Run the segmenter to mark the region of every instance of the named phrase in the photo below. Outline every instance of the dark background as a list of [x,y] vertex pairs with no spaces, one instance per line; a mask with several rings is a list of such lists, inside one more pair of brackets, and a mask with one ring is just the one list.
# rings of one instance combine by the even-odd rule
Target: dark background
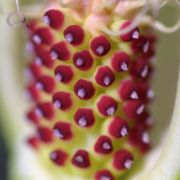
[[7,180],[7,150],[4,139],[0,131],[0,180]]

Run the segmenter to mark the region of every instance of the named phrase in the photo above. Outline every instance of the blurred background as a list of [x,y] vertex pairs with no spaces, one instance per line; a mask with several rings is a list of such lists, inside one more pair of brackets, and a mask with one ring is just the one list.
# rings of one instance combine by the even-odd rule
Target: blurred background
[[[152,107],[153,114],[155,121],[155,126],[151,135],[155,145],[161,142],[161,137],[168,131],[166,131],[169,125],[173,110],[175,98],[179,66],[180,66],[180,31],[170,34],[164,34],[160,32],[156,32],[159,38],[158,42],[157,51],[157,61],[156,74],[154,78],[154,82],[153,87],[156,95],[156,99]],[[4,59],[5,55],[4,54],[10,53],[8,49],[3,48],[3,51],[0,47],[0,112],[0,180],[7,180],[7,169],[10,164],[8,164],[8,159],[13,151],[13,145],[9,145],[14,141],[9,142],[10,136],[14,134],[11,132],[14,128],[9,127],[17,124],[16,131],[21,129],[20,128],[14,119],[14,124],[9,123],[8,127],[7,122],[9,118],[5,112],[5,110],[12,106],[8,104],[11,103],[8,98],[8,94],[4,86],[8,80],[8,77],[6,80],[5,74],[10,70],[8,67],[4,67],[2,62],[8,59]],[[179,11],[180,9],[177,4],[176,6],[166,6],[161,9],[159,16],[159,20],[170,26],[174,24],[178,20],[179,16]],[[6,27],[11,34],[20,33],[19,28],[8,27],[6,21],[7,15],[11,11],[6,9],[6,5],[0,2],[0,26]],[[21,65],[19,66],[14,73],[17,82],[21,82],[23,75],[23,69],[19,67],[22,67],[22,58],[15,61]],[[12,55],[15,57],[21,53],[22,53],[22,50],[16,47],[16,50],[11,51]],[[2,48],[4,45],[4,38],[0,28],[0,43]],[[18,40],[15,44],[19,44]],[[12,88],[9,92],[13,91]],[[19,107],[14,107],[15,109]],[[11,42],[8,43],[11,44]]]

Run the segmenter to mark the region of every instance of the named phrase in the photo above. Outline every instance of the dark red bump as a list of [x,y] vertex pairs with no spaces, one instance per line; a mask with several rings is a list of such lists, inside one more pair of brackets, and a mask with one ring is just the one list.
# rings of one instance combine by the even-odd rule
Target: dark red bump
[[126,121],[119,117],[114,117],[111,122],[108,128],[109,134],[115,138],[120,138],[126,136],[128,133],[129,129],[127,121]]
[[110,67],[106,66],[103,66],[99,67],[95,76],[95,79],[98,84],[104,87],[108,87],[109,86],[114,82],[115,78],[115,76],[113,72]]
[[81,168],[88,168],[90,166],[89,153],[87,151],[83,150],[77,150],[72,159],[72,162],[74,166]]
[[98,36],[92,39],[92,41],[90,43],[90,47],[93,52],[96,56],[104,56],[110,51],[111,47],[111,45],[106,37],[102,35]]
[[32,148],[37,149],[39,148],[39,139],[35,136],[31,136],[33,137],[29,137],[27,140],[27,142]]
[[95,180],[114,180],[114,178],[112,174],[109,170],[103,169],[104,170],[100,170],[96,172],[95,176]]
[[131,61],[129,55],[124,52],[120,51],[116,53],[115,53],[112,58],[111,65],[114,70],[118,72],[128,71],[129,70],[129,66]]
[[81,79],[79,80],[78,80],[74,86],[74,91],[77,96],[81,99],[86,100],[92,98],[92,96],[93,96],[95,92],[95,88],[93,86],[91,82],[86,80]]
[[133,155],[128,151],[124,149],[122,149],[118,151],[114,154],[113,161],[113,166],[118,170],[120,170],[131,169],[133,161]]
[[138,53],[147,54],[151,53],[152,49],[150,41],[144,36],[140,36],[139,39],[133,42],[132,41],[131,48],[133,52],[134,53]]
[[112,97],[106,96],[105,95],[101,97],[97,103],[97,107],[100,113],[105,116],[111,116],[116,112],[118,104],[117,103]]
[[30,64],[28,68],[28,69],[33,76],[34,78],[38,78],[42,73],[41,67],[35,63],[34,62]]
[[145,104],[141,101],[138,100],[134,101],[129,101],[125,104],[124,109],[124,111],[127,117],[131,119],[135,119],[139,117],[145,110]]
[[139,59],[134,61],[133,60],[132,66],[130,72],[132,77],[134,78],[138,78],[144,80],[148,79],[150,76],[152,72],[152,68],[150,64],[146,63],[148,62],[143,59]]
[[65,122],[59,122],[57,123],[56,123],[53,129],[54,136],[55,136],[63,140],[70,140],[72,138],[73,134],[71,129],[71,125],[69,123]]
[[64,16],[62,12],[58,10],[52,9],[50,10],[48,10],[45,14],[43,18],[44,23],[48,25],[54,29],[58,30],[58,29],[62,28],[62,27],[64,23]]
[[29,86],[28,84],[27,91],[29,96],[30,94],[30,98],[35,101],[39,101],[41,96],[40,93],[36,87],[37,86],[33,83],[32,82]]
[[54,106],[58,109],[62,109],[60,110],[65,111],[67,110],[71,107],[72,103],[71,94],[66,92],[57,92],[53,95],[52,99]]
[[74,119],[77,125],[83,128],[85,127],[89,127],[93,125],[95,121],[94,114],[93,116],[93,111],[91,109],[85,108],[81,108],[77,110],[74,116]]
[[[125,41],[126,42],[139,39],[140,35],[139,33],[139,29],[136,27],[128,33],[124,34],[120,36],[121,40]],[[120,30],[123,30],[127,28],[131,25],[132,21],[127,21],[125,22],[121,25]]]
[[64,166],[66,162],[68,157],[67,153],[60,149],[56,149],[58,150],[54,150],[52,153],[51,151],[50,158],[56,165],[60,166]]
[[67,27],[64,32],[64,36],[67,42],[75,46],[78,45],[82,44],[82,43],[84,39],[84,32],[82,28],[80,26],[76,25],[72,25],[68,27]]
[[51,58],[54,60],[58,59],[64,61],[68,60],[70,57],[70,52],[65,42],[62,41],[62,42],[57,43],[53,45],[50,51],[51,55]]
[[43,65],[47,67],[47,68],[51,68],[52,67],[54,62],[53,62],[51,57],[49,51],[48,51],[44,49],[40,48],[36,51],[36,55],[35,62],[36,66],[40,66]]
[[44,76],[41,76],[37,79],[36,84],[36,88],[40,90],[42,90],[48,93],[52,93],[54,91],[55,87],[55,83],[54,78],[51,77],[46,75],[42,75]]
[[104,136],[100,136],[97,140],[94,147],[95,152],[96,152],[100,154],[108,154],[112,152],[113,150],[113,148],[111,139],[107,136],[106,136],[102,135]]
[[88,50],[85,50],[78,52],[73,55],[73,62],[76,67],[81,70],[85,71],[91,68],[93,63],[93,59],[90,54]]
[[129,133],[129,137],[128,139],[129,143],[133,146],[138,146],[140,148],[141,152],[145,153],[147,151],[150,149],[150,140],[148,132],[141,126],[135,126],[135,127],[131,129]]
[[41,28],[40,28],[36,30],[35,31],[32,37],[33,42],[37,45],[46,44],[46,45],[50,45],[53,41],[53,36],[49,28],[43,27]]
[[67,83],[68,83],[73,79],[74,73],[71,67],[66,65],[59,65],[57,68],[56,66],[55,73],[56,80],[66,84]]
[[29,121],[34,124],[37,125],[39,124],[39,118],[34,111],[29,111],[26,116],[28,121]]
[[35,109],[35,113],[38,118],[44,117],[45,118],[49,120],[51,120],[54,116],[54,111],[52,103],[46,102],[42,103],[37,104],[36,108]]
[[37,130],[37,136],[42,142],[47,143],[51,143],[53,140],[53,133],[51,129],[46,127],[39,127]]
[[137,87],[134,82],[135,81],[130,80],[127,80],[123,81],[120,85],[119,90],[118,88],[118,93],[121,99],[124,100],[136,100],[140,98],[140,95]]

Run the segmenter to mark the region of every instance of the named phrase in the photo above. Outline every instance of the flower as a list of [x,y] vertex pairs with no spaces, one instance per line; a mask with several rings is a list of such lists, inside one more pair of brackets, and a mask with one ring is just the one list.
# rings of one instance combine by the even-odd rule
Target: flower
[[[14,102],[12,106],[8,106],[11,107],[15,107],[15,106],[19,107],[17,111],[17,109],[10,108],[14,118],[17,116],[19,120],[21,116],[21,111],[19,114],[18,111],[24,110],[24,101],[22,104],[16,99],[18,96],[18,92],[22,92],[18,89],[19,86],[17,84],[19,83],[14,83],[17,81],[11,80],[10,76],[11,72],[10,73],[6,73],[6,78],[10,79],[9,80],[10,85],[14,87],[9,89],[13,89],[13,93],[16,93],[17,90],[17,93],[13,97]],[[87,83],[90,83],[82,79],[82,82],[79,82],[78,80],[77,84],[74,89],[77,96],[78,96],[81,98],[91,98],[94,94],[94,90],[92,86]],[[96,51],[97,49],[96,45],[97,46],[99,47],[99,42],[101,42],[103,38],[103,41],[106,42],[102,44],[102,47],[106,50],[102,52],[101,49],[96,52],[99,53],[94,55],[98,56],[105,55],[102,53],[107,53],[109,51],[110,45],[109,47],[108,42],[105,37],[97,36],[97,38],[101,38],[101,41],[97,40],[99,39],[93,39],[94,41],[91,48],[94,53],[94,46]],[[46,92],[51,93],[52,85],[52,83],[45,84],[48,82],[51,82],[50,78],[47,82],[47,77],[43,77],[38,80],[39,86],[37,87],[43,87]],[[74,156],[73,161],[75,165],[78,161],[79,164],[80,160],[81,162],[80,157],[84,156],[86,160],[87,159],[88,159],[88,155],[86,151],[80,150],[74,154]],[[22,132],[20,133],[18,132],[16,137],[18,141],[19,137],[20,138],[20,142],[24,136],[24,133],[27,133],[29,128],[25,124],[23,128],[22,126]],[[64,163],[64,161],[62,162],[57,161],[56,157],[60,156],[58,155],[66,152],[57,151],[53,151],[51,156],[55,163]],[[54,101],[59,108],[61,108],[62,104],[61,104],[63,101],[59,103],[59,98],[61,98],[62,97],[58,94],[59,95],[55,96]],[[90,23],[91,21],[91,17],[87,23],[88,28],[89,27],[91,27],[93,33],[95,32],[97,27]],[[56,52],[52,54],[54,54],[57,53],[56,58],[59,57],[61,57],[58,51],[59,48],[55,48],[57,47],[55,45],[52,49],[52,53],[55,49]],[[55,127],[55,129],[59,137],[59,128],[60,130],[62,126],[58,124]],[[108,115],[112,113],[116,110],[115,106],[112,107],[114,108],[107,111],[109,112],[105,112],[105,114],[108,113]],[[46,110],[45,104],[39,104],[38,108],[42,111],[43,108],[45,107]],[[102,108],[100,107],[99,109],[101,114],[104,115],[103,104],[102,102]],[[176,175],[175,171],[177,170],[177,167],[176,167],[169,172],[172,172],[172,175]],[[102,85],[101,83],[101,76],[99,77],[97,72],[97,82],[100,82],[100,85]],[[48,43],[51,41],[46,35],[45,39],[41,39],[44,40]],[[104,71],[102,68],[102,72],[98,74],[103,75],[104,72],[112,72],[105,69]],[[159,174],[157,170],[155,170],[154,173],[154,177],[157,177]],[[37,132],[41,132],[48,131],[47,129],[42,129],[42,128]],[[110,82],[114,79],[110,76],[108,76],[109,78],[108,82]],[[86,91],[86,87],[91,87],[87,90],[92,89],[90,92],[90,93]],[[6,92],[7,95],[8,93],[8,97],[11,97],[12,90],[10,93]],[[105,96],[99,99],[99,101],[103,101],[103,98],[109,98]],[[83,90],[84,91],[79,92],[79,89],[80,85]],[[105,83],[108,81],[104,81],[104,83],[103,85],[110,85],[109,83]],[[46,137],[42,136],[41,136],[43,140],[47,141]],[[34,39],[37,44],[38,41],[39,43],[38,38],[34,38]],[[117,159],[122,156],[118,154],[121,152],[117,153]],[[101,142],[101,138],[100,140],[97,141],[97,147],[99,146],[99,141]],[[26,166],[24,166],[24,161],[21,167],[26,168],[28,167]],[[68,37],[67,40],[69,40],[69,43],[71,43],[71,38]],[[23,146],[23,150],[25,148],[28,152],[29,150],[28,148]],[[19,122],[19,126],[20,128],[23,123],[21,122]],[[131,161],[132,159],[130,158],[127,164],[131,164],[130,160]],[[18,158],[16,162],[23,162],[19,160],[19,155]],[[76,59],[78,58],[75,58],[74,62],[78,65]],[[136,92],[134,96],[133,94],[132,97],[137,97],[137,96]],[[18,142],[15,144],[18,148],[19,147]],[[19,152],[22,156],[20,149],[18,149],[18,154]],[[87,160],[86,166],[88,166],[89,165],[88,160]],[[12,101],[12,99],[11,99],[9,99],[5,102]],[[165,166],[160,163],[160,167]],[[27,170],[31,169],[32,165],[27,169]],[[3,85],[3,90],[6,86],[7,85]],[[12,128],[9,124],[8,122],[8,127],[11,128]],[[57,70],[57,74],[59,75],[59,70]],[[50,114],[48,112],[47,116],[49,117]],[[151,158],[156,156],[152,155],[152,156],[150,155]],[[101,18],[97,20],[102,20],[102,17],[99,17]],[[12,68],[10,67],[12,66],[8,66],[8,69]],[[167,152],[167,160],[169,154]],[[21,170],[25,173],[27,173],[27,171],[25,171]],[[66,57],[67,52],[66,54],[62,57]],[[14,130],[12,130],[12,132],[17,132]],[[176,139],[177,138],[173,138],[172,141]],[[112,99],[112,101],[114,105],[114,101]],[[48,136],[48,142],[50,136]],[[111,143],[109,143],[108,146],[109,147]],[[79,157],[79,160],[77,160],[77,157]],[[56,178],[56,176],[53,176],[53,178]],[[38,34],[42,32],[38,32],[37,34],[40,35]],[[66,60],[66,58],[65,59],[63,58],[62,60]],[[3,67],[5,67],[4,64],[3,62]],[[173,143],[172,146],[176,144],[174,143]],[[98,150],[99,151],[101,149],[97,148]],[[45,149],[45,154],[47,153]],[[45,170],[47,174],[47,172],[49,171]],[[15,88],[16,86],[18,88],[17,89]],[[168,165],[166,164],[170,165],[167,163],[164,164]],[[65,32],[65,36],[67,35]],[[10,138],[11,139],[13,136],[10,137]],[[144,170],[143,172],[140,172],[143,174]],[[55,27],[57,27],[56,24]],[[124,37],[125,39],[127,38],[125,37]],[[88,96],[85,95],[88,94]],[[6,109],[9,110],[9,108]],[[128,108],[127,108],[128,110],[130,109]],[[177,129],[173,130],[176,131],[176,130]],[[42,133],[39,134],[42,135]],[[171,136],[168,137],[171,138]],[[129,167],[129,165],[126,166]],[[163,177],[163,175],[160,176]],[[105,23],[107,22],[106,20]],[[108,45],[103,45],[106,44]],[[9,50],[9,45],[8,48]],[[41,62],[42,63],[45,61]],[[101,70],[100,68],[99,71]],[[178,101],[178,96],[177,99]],[[131,112],[130,115],[132,114]],[[173,129],[174,125],[172,128]],[[10,131],[5,131],[8,132]],[[21,141],[20,144],[22,143]],[[171,150],[173,153],[172,149]],[[22,109],[21,107],[22,105]],[[14,114],[13,112],[14,110]]]

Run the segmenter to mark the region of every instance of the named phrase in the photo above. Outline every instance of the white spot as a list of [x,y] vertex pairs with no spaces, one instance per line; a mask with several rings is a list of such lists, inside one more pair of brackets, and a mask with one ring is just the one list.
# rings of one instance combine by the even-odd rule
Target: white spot
[[76,156],[75,159],[78,163],[83,163],[84,161],[83,157],[81,156]]
[[133,162],[132,160],[128,159],[127,159],[124,164],[124,167],[127,169],[131,169]]
[[55,100],[53,104],[54,104],[55,108],[60,109],[62,105],[62,104],[59,100]]
[[63,77],[62,74],[58,73],[58,75],[57,73],[55,77],[57,81],[62,81]]
[[84,62],[85,61],[81,58],[77,58],[76,63],[77,66],[82,66]]
[[44,88],[42,83],[38,82],[36,84],[36,88],[39,90],[43,90]]
[[51,51],[50,55],[52,59],[52,60],[56,60],[58,58],[58,54],[54,51]]
[[148,66],[146,65],[142,71],[141,74],[141,75],[144,79],[148,74]]
[[114,106],[107,108],[106,113],[108,116],[112,116],[115,112],[115,110]]
[[111,78],[109,76],[105,76],[103,81],[106,86],[108,86],[111,82]]
[[42,59],[40,57],[36,57],[35,60],[35,64],[39,66],[42,65]]
[[123,127],[120,131],[120,133],[123,137],[127,135],[128,133],[128,131],[126,127]]
[[36,108],[35,111],[35,113],[39,118],[43,116],[43,112],[38,108]]
[[78,122],[78,123],[81,127],[85,127],[87,124],[87,119],[85,117],[81,117]]
[[79,89],[78,90],[77,94],[80,98],[84,98],[85,96],[85,90],[83,88],[81,88]]
[[123,71],[127,71],[128,70],[128,66],[127,63],[123,62],[120,66],[120,67]]
[[139,39],[139,35],[140,36],[138,31],[134,31],[132,35],[132,38],[135,39]]
[[109,143],[108,142],[104,142],[103,145],[103,149],[107,150],[111,149],[111,147]]
[[62,139],[63,137],[64,139],[64,136],[61,132],[60,130],[56,129],[54,129],[53,132],[54,136],[55,136]]
[[53,152],[53,153],[50,154],[51,159],[55,160],[57,158],[57,154]]
[[101,178],[100,176],[100,180],[111,180],[111,178],[106,176],[102,176]]
[[104,53],[105,49],[103,46],[98,46],[96,50],[97,53],[101,55],[102,54]]
[[72,43],[74,40],[73,34],[71,33],[69,33],[65,35],[65,38],[67,42]]
[[146,53],[148,52],[150,43],[148,41],[143,47],[143,52]]
[[144,109],[145,106],[143,104],[137,108],[136,113],[139,115],[143,113]]
[[147,132],[144,132],[142,135],[142,142],[146,144],[149,144],[150,141],[149,136]]
[[151,89],[150,88],[147,92],[147,97],[150,99],[154,98],[155,94],[154,96],[154,91]]
[[44,23],[48,25],[50,25],[50,18],[48,16],[44,16],[43,19]]
[[42,43],[42,40],[40,36],[38,35],[34,35],[32,38],[34,42],[38,45]]
[[136,91],[132,91],[130,95],[130,98],[134,99],[138,99],[139,98],[137,92]]

